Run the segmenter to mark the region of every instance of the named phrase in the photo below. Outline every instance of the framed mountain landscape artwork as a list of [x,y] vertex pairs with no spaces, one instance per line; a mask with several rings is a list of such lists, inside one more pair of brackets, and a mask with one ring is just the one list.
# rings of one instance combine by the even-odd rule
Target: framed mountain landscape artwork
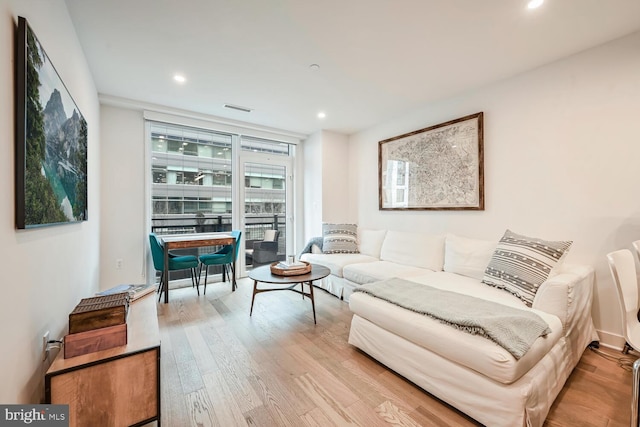
[[25,18],[19,16],[16,43],[16,75],[15,82],[16,110],[15,117],[16,121],[15,144],[16,159],[15,170],[16,228],[24,229],[57,224],[78,222],[87,220],[87,123]]

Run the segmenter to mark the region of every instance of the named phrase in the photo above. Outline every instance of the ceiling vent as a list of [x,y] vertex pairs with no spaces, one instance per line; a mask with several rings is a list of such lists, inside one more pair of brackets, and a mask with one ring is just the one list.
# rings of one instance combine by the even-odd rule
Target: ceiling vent
[[251,113],[252,109],[245,107],[229,104],[224,104],[224,107],[227,108],[236,110],[249,113],[250,111]]

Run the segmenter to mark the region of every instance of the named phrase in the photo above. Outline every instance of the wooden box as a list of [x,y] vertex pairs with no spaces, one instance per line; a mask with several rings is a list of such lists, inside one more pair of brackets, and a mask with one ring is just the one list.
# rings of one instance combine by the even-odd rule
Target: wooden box
[[80,302],[69,315],[69,333],[74,334],[111,326],[120,325],[126,323],[129,301],[129,295],[124,293],[102,296],[82,299]]
[[127,323],[122,324],[66,335],[64,339],[64,359],[69,358],[85,354],[120,346],[127,345]]

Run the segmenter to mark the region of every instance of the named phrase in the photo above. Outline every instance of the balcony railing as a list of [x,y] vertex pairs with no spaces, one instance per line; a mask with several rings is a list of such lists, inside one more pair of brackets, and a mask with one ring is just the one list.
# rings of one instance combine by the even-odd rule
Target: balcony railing
[[[232,230],[232,222],[230,213],[220,215],[206,215],[202,216],[190,215],[158,215],[152,219],[151,231],[159,235],[172,234],[221,232],[228,232]],[[286,219],[284,215],[274,215],[246,214],[245,219],[245,230],[241,240],[241,246],[239,257],[244,255],[246,249],[252,249],[254,242],[264,240],[265,230],[279,230],[278,247],[278,259],[285,259],[286,251]],[[174,251],[180,254],[197,256],[213,252],[218,248],[208,247],[201,247]],[[172,271],[170,276],[172,280],[188,278],[189,274],[187,270]],[[210,274],[222,273],[221,266],[213,266],[209,269]],[[249,270],[252,265],[246,266]]]

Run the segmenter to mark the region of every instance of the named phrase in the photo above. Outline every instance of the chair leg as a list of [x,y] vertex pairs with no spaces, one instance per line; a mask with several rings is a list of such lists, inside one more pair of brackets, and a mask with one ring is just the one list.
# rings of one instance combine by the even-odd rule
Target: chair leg
[[[158,301],[160,301],[162,297],[163,292],[167,292],[166,291],[164,288],[164,272],[162,272],[161,275],[160,282],[158,287],[158,291],[157,291],[159,295]],[[168,287],[168,284],[167,285]]]
[[199,278],[201,274],[201,265],[197,267],[192,269],[192,282],[196,282],[195,283],[196,290],[198,295],[200,295],[199,290],[199,284],[200,280]]
[[197,291],[197,292],[199,296],[199,280],[197,280],[197,278],[196,271],[197,267],[193,268],[190,268],[191,278],[192,284],[192,288],[195,287]]
[[233,264],[228,264],[227,266],[229,270],[230,281],[232,282],[232,291],[236,291],[235,290],[237,287],[237,283],[235,279],[235,270]]
[[203,294],[204,295],[206,294],[206,290],[208,275],[208,265],[206,265],[205,268],[205,278]]
[[161,272],[161,274],[159,284],[157,289],[157,293],[161,293],[162,292],[162,288],[164,276],[164,272]]

